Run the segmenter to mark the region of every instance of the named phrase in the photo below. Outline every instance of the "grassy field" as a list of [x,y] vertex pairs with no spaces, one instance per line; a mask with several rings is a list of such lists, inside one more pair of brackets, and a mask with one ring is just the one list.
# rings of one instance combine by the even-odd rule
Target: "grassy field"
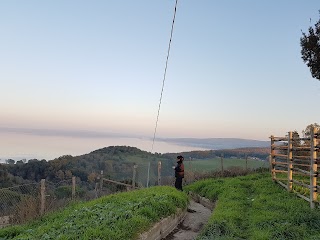
[[171,187],[152,187],[152,188],[116,194],[104,197],[88,202],[75,204],[60,211],[45,216],[41,219],[22,226],[17,226],[0,229],[0,239],[33,239],[37,240],[48,239],[108,239],[112,240],[136,239],[138,234],[150,228],[153,223],[157,222],[162,218],[169,216],[176,212],[178,208],[185,209],[188,202],[188,198],[186,194]]
[[[207,172],[221,170],[221,159],[219,158],[212,158],[214,159],[202,160],[196,160],[196,159],[191,161],[187,160],[186,159],[184,163],[186,171],[187,170],[195,172],[195,171],[200,172]],[[236,159],[224,158],[223,161],[223,165],[225,170],[231,167],[237,167],[246,168],[246,160],[244,159]],[[264,167],[268,168],[269,167],[269,163],[265,161],[263,161],[248,159],[248,168],[253,169]]]
[[204,231],[198,238],[198,240],[220,239],[246,239],[250,240],[285,239],[295,240],[308,239],[320,239],[320,209],[310,210],[309,203],[299,198],[293,193],[289,193],[280,186],[272,182],[271,178],[269,173],[263,174],[259,173],[242,177],[230,178],[210,179],[199,181],[191,185],[185,187],[185,191],[191,191],[217,202],[215,209]]

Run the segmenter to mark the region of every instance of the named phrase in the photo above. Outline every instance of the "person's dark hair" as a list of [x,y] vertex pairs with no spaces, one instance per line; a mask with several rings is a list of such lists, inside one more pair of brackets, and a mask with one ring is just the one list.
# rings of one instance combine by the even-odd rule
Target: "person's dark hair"
[[177,155],[177,159],[181,160],[182,161],[184,159],[183,156],[179,155],[178,157]]

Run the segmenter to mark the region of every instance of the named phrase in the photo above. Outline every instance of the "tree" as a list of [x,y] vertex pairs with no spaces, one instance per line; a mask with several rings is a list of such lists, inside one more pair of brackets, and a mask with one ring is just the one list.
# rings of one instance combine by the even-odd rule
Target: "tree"
[[[304,62],[310,69],[312,77],[317,79],[320,80],[320,19],[314,26],[314,28],[310,26],[307,33],[302,32],[302,36],[300,39],[301,52],[302,58]],[[320,15],[320,10],[319,13]]]
[[310,138],[311,134],[311,129],[315,128],[319,128],[320,126],[319,124],[315,123],[313,124],[309,124],[306,128],[306,129],[302,131],[304,137],[306,138]]
[[8,160],[5,160],[7,164],[12,165],[16,164],[15,163],[15,160],[11,159],[6,159]]

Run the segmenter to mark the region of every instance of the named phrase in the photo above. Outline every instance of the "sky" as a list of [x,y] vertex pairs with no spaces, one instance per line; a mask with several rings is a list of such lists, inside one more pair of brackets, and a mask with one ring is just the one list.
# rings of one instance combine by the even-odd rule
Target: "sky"
[[[68,0],[42,1],[2,0],[0,5],[0,132],[2,143],[6,142],[5,135],[9,133],[39,135],[40,131],[65,133],[76,132],[102,133],[111,135],[153,137],[163,78],[175,2],[174,0],[150,1],[145,0],[99,1]],[[301,31],[305,31],[319,20],[320,1],[284,0],[280,1],[234,0],[203,0],[199,1],[179,0],[178,3],[170,54],[163,94],[156,137],[235,138],[266,140],[272,135],[283,136],[289,131],[302,131],[309,123],[320,123],[319,103],[320,95],[320,81],[312,78],[309,70],[302,60],[300,43]],[[16,143],[11,135],[12,147]]]

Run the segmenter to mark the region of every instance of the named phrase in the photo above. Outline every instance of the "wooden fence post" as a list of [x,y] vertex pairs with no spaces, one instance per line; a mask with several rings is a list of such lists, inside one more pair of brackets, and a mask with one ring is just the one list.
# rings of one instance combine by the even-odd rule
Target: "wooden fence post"
[[161,184],[161,161],[158,161],[158,186],[162,185]]
[[315,206],[315,202],[317,199],[317,167],[318,169],[317,162],[317,130],[316,128],[312,128],[311,131],[310,144],[311,142],[310,154],[311,159],[310,178],[310,207],[313,209]]
[[147,176],[147,180],[146,187],[148,188],[149,187],[150,175],[150,170],[151,164],[149,161],[148,166]]
[[246,166],[246,171],[248,171],[248,158],[247,154],[245,154]]
[[135,164],[134,163],[133,170],[132,185],[133,190],[135,187],[136,177],[137,165]]
[[293,148],[292,139],[293,141],[292,137],[293,135],[291,131],[288,134],[288,148],[287,152],[288,158],[287,156],[288,170],[288,178],[287,189],[289,192],[292,191],[293,179],[293,161],[292,150]]
[[275,145],[275,140],[273,135],[272,134],[270,138],[271,140],[271,146],[270,163],[270,167],[272,179],[274,181],[276,180],[275,163],[275,148],[274,143]]
[[97,181],[95,184],[95,198],[98,198],[98,187],[99,183]]
[[101,194],[103,186],[103,170],[101,170],[100,175],[100,194]]
[[224,168],[223,159],[223,155],[222,153],[220,159],[221,157],[221,175],[224,176]]
[[43,215],[45,211],[45,199],[46,201],[45,196],[45,179],[41,179],[40,194],[40,214]]
[[72,178],[72,199],[74,200],[75,199],[76,187],[76,178],[74,175]]

